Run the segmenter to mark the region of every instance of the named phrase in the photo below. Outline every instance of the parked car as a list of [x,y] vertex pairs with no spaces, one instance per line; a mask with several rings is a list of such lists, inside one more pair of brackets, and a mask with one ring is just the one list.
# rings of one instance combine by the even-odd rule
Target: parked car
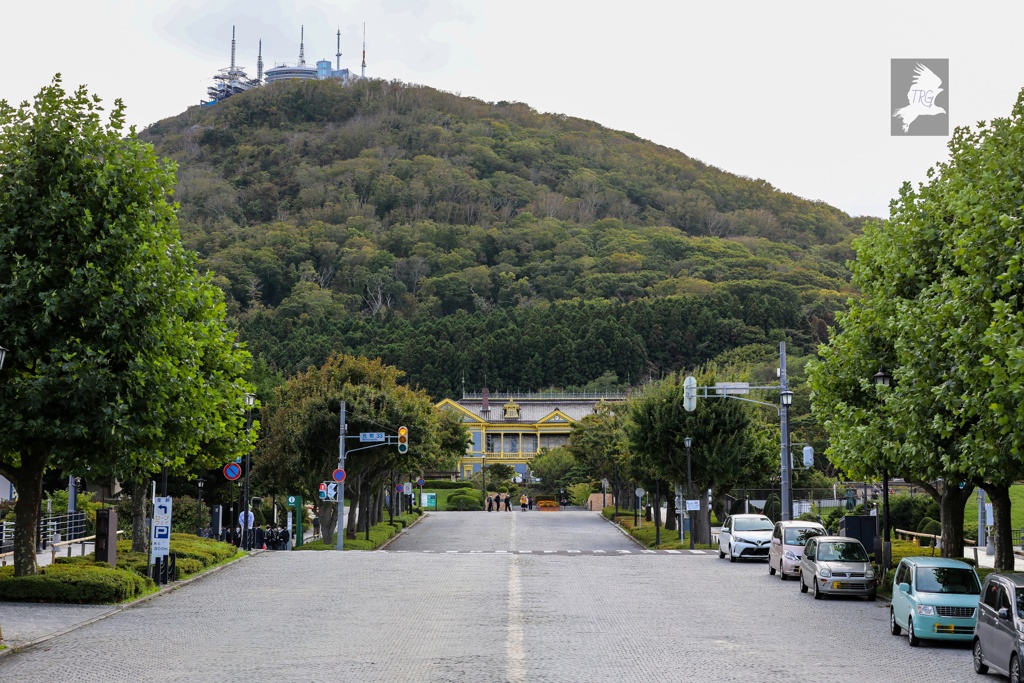
[[875,574],[866,551],[860,541],[854,538],[839,536],[818,536],[810,539],[806,544],[800,566],[800,591],[805,593],[812,588],[815,600],[830,594],[864,596],[873,601],[876,597],[876,585]]
[[976,623],[973,636],[973,658],[975,671],[979,674],[985,674],[991,669],[1009,677],[1011,683],[1019,683],[1024,680],[1024,642],[1021,634],[1024,629],[1024,574],[989,574],[985,580],[978,606]]
[[738,514],[728,516],[719,533],[719,559],[724,558],[727,553],[732,563],[740,558],[767,558],[773,526],[771,519],[763,515],[757,514]]
[[816,536],[827,535],[825,528],[819,523],[804,521],[779,521],[775,525],[770,544],[768,565],[769,575],[775,575],[777,571],[783,581],[790,576],[799,576],[800,562],[806,542]]
[[922,639],[937,640],[970,641],[974,636],[981,586],[976,571],[965,562],[937,557],[909,557],[902,560],[898,566],[894,577],[890,613],[890,632],[897,636],[906,628],[910,644],[917,647]]

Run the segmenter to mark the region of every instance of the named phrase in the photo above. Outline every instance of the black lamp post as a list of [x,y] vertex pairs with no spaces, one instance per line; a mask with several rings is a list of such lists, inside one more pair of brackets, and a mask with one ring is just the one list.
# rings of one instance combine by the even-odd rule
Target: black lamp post
[[199,501],[198,510],[197,531],[197,535],[201,537],[203,528],[202,521],[202,499],[203,487],[205,480],[201,477],[197,479]]
[[[692,482],[691,454],[692,439],[688,435],[684,440],[687,453],[687,501],[692,499]],[[694,549],[694,540],[693,536],[694,528],[694,521],[692,511],[687,510],[687,517],[689,521],[690,531],[689,535],[690,537],[690,549]],[[684,505],[688,504],[684,500]]]
[[[242,547],[246,550],[251,550],[251,545],[249,539],[249,526],[250,512],[247,508],[249,503],[249,479],[251,464],[251,448],[246,453],[246,462],[244,488],[244,499],[246,506],[242,511],[243,522],[242,529]],[[249,393],[245,393],[246,419],[247,422],[246,427],[247,434],[251,432],[252,422],[252,409],[255,403],[255,394]]]
[[[883,506],[882,525],[883,527],[882,572],[888,571],[891,552],[889,512],[889,479],[887,465],[882,470],[883,500]],[[882,364],[879,370],[873,377],[874,385],[881,387],[887,387],[891,385],[892,376]]]
[[8,351],[9,350],[1,346],[0,347],[0,369],[2,369],[5,358]]
[[794,393],[785,385],[780,393],[781,411],[780,409],[782,440],[781,473],[781,495],[782,503],[781,520],[792,520],[792,496],[790,462],[791,454],[789,427],[789,411],[793,401]]

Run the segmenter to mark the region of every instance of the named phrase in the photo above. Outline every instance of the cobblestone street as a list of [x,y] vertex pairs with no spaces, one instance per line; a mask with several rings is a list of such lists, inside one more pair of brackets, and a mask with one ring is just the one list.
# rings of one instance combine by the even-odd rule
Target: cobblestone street
[[264,553],[194,583],[27,650],[0,659],[0,680],[22,683],[64,681],[140,682],[437,681],[797,681],[839,683],[871,681],[967,681],[975,679],[968,647],[930,646],[911,648],[905,639],[888,635],[886,603],[844,599],[817,601],[799,593],[796,582],[769,577],[764,563],[728,563],[713,554],[642,553],[632,541],[593,512],[432,513],[382,552],[316,552]]

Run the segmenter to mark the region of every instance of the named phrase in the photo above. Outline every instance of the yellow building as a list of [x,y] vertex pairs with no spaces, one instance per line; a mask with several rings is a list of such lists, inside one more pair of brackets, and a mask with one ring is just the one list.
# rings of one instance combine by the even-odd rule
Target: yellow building
[[452,410],[461,415],[471,435],[471,441],[458,467],[459,477],[466,480],[485,464],[503,463],[512,466],[519,475],[528,474],[530,460],[542,450],[566,445],[573,424],[594,411],[595,406],[603,401],[621,401],[626,397],[616,394],[520,394],[491,397],[485,387],[481,394],[466,394],[458,401],[446,399],[437,404],[438,409]]

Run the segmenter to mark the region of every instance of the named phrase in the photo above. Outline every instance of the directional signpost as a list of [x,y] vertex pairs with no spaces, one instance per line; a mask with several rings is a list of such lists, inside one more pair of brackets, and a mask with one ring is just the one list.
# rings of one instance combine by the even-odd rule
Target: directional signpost
[[386,436],[384,432],[367,432],[359,434],[359,442],[383,442],[386,440]]
[[151,536],[151,565],[155,562],[156,558],[166,558],[169,554],[172,508],[172,497],[154,497],[154,509]]

